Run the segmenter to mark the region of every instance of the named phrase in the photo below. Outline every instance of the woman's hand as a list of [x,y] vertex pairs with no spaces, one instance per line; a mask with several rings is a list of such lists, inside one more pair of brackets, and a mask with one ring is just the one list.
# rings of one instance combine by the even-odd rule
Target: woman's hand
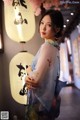
[[32,79],[28,76],[27,75],[26,80],[25,82],[28,89],[37,89],[39,86],[38,82],[33,79]]
[[26,72],[29,76],[29,74],[32,70],[31,66],[27,66],[29,67],[26,69]]

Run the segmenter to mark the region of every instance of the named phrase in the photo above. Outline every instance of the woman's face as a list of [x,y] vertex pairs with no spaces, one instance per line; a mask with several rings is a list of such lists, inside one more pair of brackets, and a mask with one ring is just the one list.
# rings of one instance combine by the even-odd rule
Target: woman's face
[[54,37],[54,31],[52,30],[52,26],[51,19],[49,15],[45,15],[47,16],[44,16],[40,23],[40,32],[41,38],[46,39],[53,39]]

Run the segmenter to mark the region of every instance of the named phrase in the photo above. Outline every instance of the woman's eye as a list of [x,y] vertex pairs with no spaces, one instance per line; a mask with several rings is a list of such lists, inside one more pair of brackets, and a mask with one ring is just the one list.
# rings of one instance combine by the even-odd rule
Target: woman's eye
[[49,27],[51,27],[51,24],[48,24]]
[[41,24],[44,24],[44,22],[41,22]]

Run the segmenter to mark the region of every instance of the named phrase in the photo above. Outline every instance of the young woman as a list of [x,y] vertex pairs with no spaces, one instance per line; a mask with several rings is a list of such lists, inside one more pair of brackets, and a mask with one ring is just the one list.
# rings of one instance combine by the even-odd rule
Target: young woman
[[39,50],[34,58],[34,59],[31,66],[32,68],[32,72],[30,72],[28,77],[26,77],[26,85],[30,92],[30,108],[28,114],[29,120],[52,120],[53,118],[52,114],[53,115],[54,114],[52,110],[52,102],[54,97],[56,81],[59,75],[59,50],[60,38],[62,34],[63,26],[63,17],[60,11],[55,10],[57,11],[51,9],[46,12],[45,12],[40,21],[39,26],[39,30],[41,38],[45,41],[44,42],[41,46]]

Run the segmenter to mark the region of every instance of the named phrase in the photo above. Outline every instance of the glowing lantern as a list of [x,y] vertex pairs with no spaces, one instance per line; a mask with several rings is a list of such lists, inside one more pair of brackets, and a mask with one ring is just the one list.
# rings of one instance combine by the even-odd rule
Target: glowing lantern
[[31,63],[33,58],[33,55],[28,53],[29,52],[21,52],[19,53],[13,57],[11,61],[10,60],[9,68],[10,82],[11,94],[14,100],[19,103],[22,104],[27,104],[28,97],[27,96],[27,90],[25,86],[25,76],[27,76],[27,72],[26,71],[28,70],[26,70]]
[[11,39],[17,42],[25,42],[31,39],[33,36],[35,32],[35,18],[33,10],[28,0],[22,1],[17,0],[13,0],[12,5],[8,5],[4,4],[4,8],[5,22],[5,26],[7,34],[10,38]]
[[59,7],[60,3],[60,0],[51,0],[53,1],[53,5],[56,7]]

